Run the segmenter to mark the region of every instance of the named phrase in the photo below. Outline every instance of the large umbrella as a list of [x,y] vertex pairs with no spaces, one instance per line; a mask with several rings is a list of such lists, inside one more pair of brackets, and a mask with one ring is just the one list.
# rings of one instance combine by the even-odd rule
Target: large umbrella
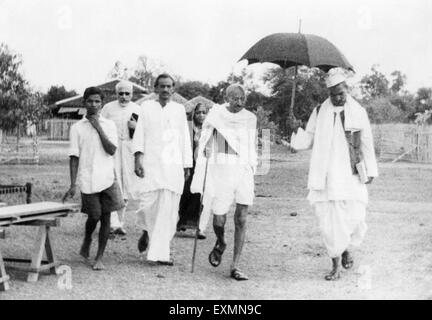
[[335,67],[340,67],[349,70],[354,71],[352,66],[345,57],[332,43],[325,39],[316,35],[297,33],[275,33],[264,38],[259,41],[246,52],[239,61],[247,59],[249,64],[267,62],[277,64],[285,69],[295,67],[294,83],[292,88],[291,103],[289,111],[289,118],[294,119],[293,112],[296,85],[297,67],[303,65],[310,67],[317,67],[326,72]]

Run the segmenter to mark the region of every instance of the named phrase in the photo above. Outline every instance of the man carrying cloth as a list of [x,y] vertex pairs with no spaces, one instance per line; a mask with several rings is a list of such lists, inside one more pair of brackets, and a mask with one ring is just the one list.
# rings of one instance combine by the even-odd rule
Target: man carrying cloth
[[81,211],[87,214],[88,218],[85,227],[85,236],[80,253],[85,259],[89,258],[92,235],[100,220],[99,241],[98,249],[93,268],[95,270],[104,270],[102,259],[109,235],[110,229],[110,213],[124,207],[120,189],[115,179],[114,166],[114,154],[117,148],[117,135],[115,123],[99,115],[102,107],[103,93],[99,88],[91,87],[84,91],[83,99],[87,110],[86,116],[71,127],[70,134],[70,174],[71,184],[70,188],[63,197],[63,203],[68,197],[73,198],[76,192],[78,182],[81,192],[82,207]]
[[138,242],[138,250],[142,253],[148,248],[147,259],[163,265],[173,265],[170,255],[170,243],[175,234],[178,217],[179,202],[184,186],[184,181],[188,178],[192,164],[192,151],[189,139],[189,132],[185,109],[183,105],[171,101],[171,97],[174,92],[175,83],[173,78],[167,74],[162,74],[155,80],[155,90],[158,95],[158,101],[150,100],[143,102],[139,116],[133,140],[133,151],[135,155],[135,173],[141,178],[134,199],[140,199],[140,205],[137,214],[137,224],[144,232]]
[[140,106],[131,101],[133,93],[133,86],[131,82],[122,80],[116,84],[115,88],[117,96],[117,100],[107,103],[102,109],[101,114],[105,119],[113,120],[116,126],[118,135],[118,148],[114,156],[115,163],[116,177],[120,187],[126,206],[122,209],[111,214],[111,232],[115,235],[125,236],[126,232],[124,228],[124,220],[127,203],[138,177],[134,173],[134,156],[132,150],[132,139],[136,123],[135,117],[139,115]]
[[232,84],[226,90],[226,104],[213,106],[204,123],[199,144],[200,150],[198,156],[195,174],[191,187],[191,193],[202,193],[205,170],[205,156],[209,161],[206,183],[206,191],[211,187],[213,197],[211,204],[211,209],[214,215],[213,226],[217,241],[209,256],[209,263],[216,267],[221,263],[223,253],[226,247],[224,236],[226,217],[232,202],[236,201],[236,208],[234,216],[235,227],[233,260],[230,269],[230,276],[236,280],[248,280],[248,278],[238,267],[246,232],[246,222],[249,206],[253,204],[254,192],[254,175],[257,164],[257,158],[255,146],[256,128],[257,120],[255,115],[244,108],[246,97],[245,89],[240,84]]
[[357,103],[347,92],[346,78],[341,70],[334,69],[329,72],[326,83],[330,96],[323,104],[314,109],[307,124],[306,132],[301,129],[292,137],[291,148],[298,150],[312,148],[312,153],[309,172],[308,183],[309,194],[308,199],[314,206],[326,248],[332,260],[333,267],[330,273],[325,276],[325,280],[337,280],[340,276],[340,261],[345,269],[351,268],[353,264],[353,259],[347,248],[351,245],[359,246],[365,235],[367,228],[365,220],[368,197],[366,185],[372,182],[373,178],[378,176],[377,166],[370,124],[366,110]]

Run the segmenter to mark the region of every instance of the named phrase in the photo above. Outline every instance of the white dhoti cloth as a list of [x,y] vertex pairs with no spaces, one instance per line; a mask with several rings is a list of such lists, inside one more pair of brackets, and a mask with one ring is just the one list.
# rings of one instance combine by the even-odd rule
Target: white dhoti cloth
[[328,253],[331,258],[340,257],[341,255],[350,245],[359,246],[363,240],[367,230],[367,226],[365,222],[366,212],[366,207],[362,202],[353,200],[343,201],[335,201],[315,202],[315,212],[319,221],[319,225]]
[[[371,129],[366,111],[350,98],[344,107],[334,107],[328,99],[322,106],[318,116],[316,108],[310,118],[305,132],[294,136],[293,145],[305,148],[313,147],[308,184],[309,192],[308,199],[315,208],[315,212],[319,220],[319,225],[328,253],[332,258],[340,256],[350,245],[360,245],[365,235],[367,228],[365,221],[368,196],[366,185],[362,184],[358,176],[352,173],[348,144],[345,135],[345,130],[352,131],[360,131],[361,146],[361,153],[367,166],[368,176],[374,177],[378,176]],[[340,114],[345,109],[345,129],[342,124]]]
[[213,183],[213,198],[211,204],[211,211],[216,215],[223,215],[228,213],[230,207],[233,202],[240,204],[249,206],[253,205],[254,191],[254,179],[252,167],[246,163],[242,163],[239,157],[235,155],[220,153],[215,154],[215,163],[210,165],[209,174],[211,174],[211,180]]
[[125,215],[128,199],[131,198],[132,191],[136,184],[138,179],[134,172],[134,156],[132,152],[132,144],[131,140],[120,140],[118,147],[114,156],[115,166],[116,178],[121,190],[124,199],[126,203],[126,206],[122,209],[112,213],[111,218],[111,227],[115,229],[123,227],[124,223],[124,217]]
[[116,178],[124,199],[126,203],[125,207],[116,212],[112,212],[111,217],[111,228],[115,229],[119,228],[123,228],[125,214],[127,205],[127,201],[131,196],[132,191],[139,178],[134,174],[134,156],[132,148],[132,140],[129,132],[128,121],[130,120],[133,113],[139,114],[141,107],[131,101],[126,105],[122,105],[117,101],[112,101],[104,106],[101,112],[103,116],[114,121],[116,125],[118,136],[118,144],[117,149],[114,155]]
[[170,244],[176,232],[176,226],[178,219],[178,213],[180,197],[180,194],[164,189],[142,193],[139,208],[137,212],[137,225],[143,230],[147,230],[149,237],[149,244],[147,256],[147,259],[151,261],[170,261]]

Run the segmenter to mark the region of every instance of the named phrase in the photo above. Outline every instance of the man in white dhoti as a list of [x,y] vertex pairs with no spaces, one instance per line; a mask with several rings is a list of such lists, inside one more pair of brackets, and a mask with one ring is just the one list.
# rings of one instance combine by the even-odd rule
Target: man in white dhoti
[[208,173],[206,181],[206,192],[212,193],[211,210],[214,215],[213,226],[217,239],[216,243],[209,256],[209,261],[212,266],[216,267],[220,265],[226,245],[224,234],[226,217],[231,205],[235,200],[236,206],[234,217],[235,226],[234,243],[234,254],[230,269],[230,276],[236,280],[248,280],[248,278],[238,267],[245,238],[248,207],[253,204],[254,192],[254,175],[257,164],[257,158],[255,146],[256,128],[257,120],[255,115],[244,108],[246,97],[244,88],[236,83],[226,88],[226,104],[213,106],[204,123],[199,144],[199,151],[195,173],[191,187],[191,192],[198,192],[202,194],[205,168],[205,157],[209,158]]
[[125,236],[126,232],[124,226],[125,215],[127,203],[138,177],[134,173],[134,156],[132,148],[132,139],[136,124],[136,117],[139,113],[140,107],[131,101],[133,94],[133,86],[131,82],[127,81],[119,81],[115,87],[117,96],[117,100],[111,102],[106,104],[101,111],[101,115],[106,118],[114,121],[116,125],[118,136],[118,147],[114,156],[115,166],[116,178],[121,190],[126,206],[122,209],[111,214],[111,233],[115,235]]
[[170,244],[176,230],[180,197],[183,190],[184,182],[189,176],[192,165],[192,151],[189,139],[189,130],[184,106],[170,100],[174,90],[175,83],[173,78],[166,74],[162,74],[155,80],[155,91],[159,96],[158,100],[148,100],[142,104],[133,140],[135,159],[135,173],[141,178],[136,189],[136,196],[141,200],[139,209],[137,213],[137,222],[143,233],[138,242],[138,248],[141,253],[148,248],[147,259],[165,265],[174,265],[170,255]]
[[308,199],[314,207],[327,250],[333,265],[331,272],[325,276],[325,280],[335,280],[339,278],[341,269],[340,264],[347,270],[353,266],[353,259],[348,249],[349,245],[359,246],[365,235],[367,228],[365,220],[368,197],[366,185],[372,182],[373,178],[378,176],[377,166],[370,123],[365,109],[358,104],[347,92],[346,76],[339,70],[330,70],[326,83],[330,97],[321,105],[313,110],[306,128],[306,132],[301,129],[292,137],[291,148],[298,150],[312,148],[312,153],[309,172],[308,183],[309,194]]

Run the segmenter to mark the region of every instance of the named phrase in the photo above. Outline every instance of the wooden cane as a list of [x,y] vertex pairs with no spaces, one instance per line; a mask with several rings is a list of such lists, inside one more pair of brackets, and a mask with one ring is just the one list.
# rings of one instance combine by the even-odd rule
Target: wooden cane
[[203,201],[205,190],[207,174],[209,158],[207,158],[206,162],[204,179],[203,186],[203,191],[200,198],[200,205],[198,218],[196,232],[195,231],[194,247],[193,251],[192,262],[191,273],[195,272],[194,271],[195,257],[196,255],[197,243],[199,232],[199,225],[201,216],[203,209]]

